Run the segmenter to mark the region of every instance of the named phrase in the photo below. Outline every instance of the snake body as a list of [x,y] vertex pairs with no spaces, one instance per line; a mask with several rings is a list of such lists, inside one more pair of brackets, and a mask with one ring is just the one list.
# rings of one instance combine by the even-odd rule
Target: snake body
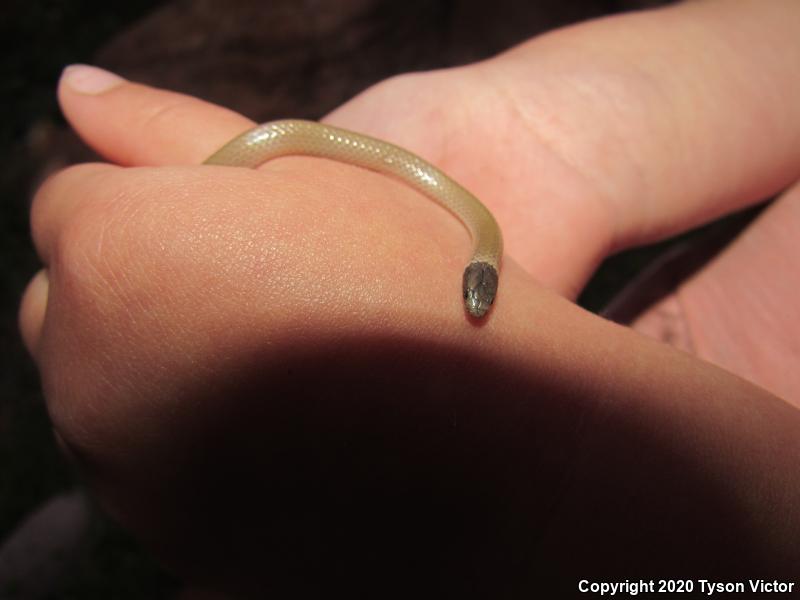
[[502,237],[498,224],[487,208],[472,194],[434,166],[412,153],[390,143],[340,128],[303,120],[279,120],[260,125],[232,139],[203,163],[254,168],[273,158],[290,155],[302,155],[326,158],[372,170],[399,179],[448,209],[464,223],[473,238],[473,255],[462,276],[462,290],[466,311],[475,318],[484,316],[494,301],[497,289],[499,264],[503,246]]

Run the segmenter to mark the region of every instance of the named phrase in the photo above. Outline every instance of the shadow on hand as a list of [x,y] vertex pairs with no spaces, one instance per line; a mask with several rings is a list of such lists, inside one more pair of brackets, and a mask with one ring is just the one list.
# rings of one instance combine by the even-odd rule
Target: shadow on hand
[[688,450],[673,447],[612,408],[615,403],[578,372],[527,372],[486,352],[464,353],[454,348],[391,337],[340,339],[282,354],[269,347],[248,357],[247,367],[228,371],[225,386],[210,387],[195,383],[181,406],[185,413],[168,450],[156,452],[151,464],[137,464],[121,493],[108,500],[113,514],[136,531],[175,571],[195,583],[257,597],[380,597],[528,598],[543,592],[576,596],[579,579],[614,580],[667,577],[762,576],[768,561],[750,545],[746,518],[704,472],[704,465]]

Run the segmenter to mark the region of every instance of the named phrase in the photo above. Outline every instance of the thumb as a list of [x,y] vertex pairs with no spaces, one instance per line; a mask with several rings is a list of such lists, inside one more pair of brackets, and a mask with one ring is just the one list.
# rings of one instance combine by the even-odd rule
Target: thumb
[[58,89],[58,98],[66,119],[86,143],[107,159],[120,165],[131,166],[177,164],[195,164],[201,162],[232,137],[254,125],[251,121],[230,110],[187,95],[158,89],[128,81],[108,71],[88,65],[70,65],[63,71]]

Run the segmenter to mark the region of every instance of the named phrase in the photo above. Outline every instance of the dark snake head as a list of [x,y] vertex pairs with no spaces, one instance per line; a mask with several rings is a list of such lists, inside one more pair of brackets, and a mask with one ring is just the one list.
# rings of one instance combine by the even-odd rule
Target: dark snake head
[[468,265],[463,274],[463,295],[466,308],[469,314],[477,318],[483,317],[491,306],[496,295],[498,283],[498,273],[492,265],[484,262],[473,262]]

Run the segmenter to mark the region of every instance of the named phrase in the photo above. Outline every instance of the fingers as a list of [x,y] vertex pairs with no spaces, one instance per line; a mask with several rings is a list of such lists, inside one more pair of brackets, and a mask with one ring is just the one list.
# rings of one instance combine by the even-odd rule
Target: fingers
[[800,55],[800,3],[784,0],[767,3],[745,0],[738,2],[686,2],[664,10],[643,12],[592,22],[539,38],[496,59],[505,71],[504,79],[528,125],[606,200],[616,218],[615,245],[616,249],[662,238],[763,199],[789,186],[800,173],[800,79],[796,76]]
[[95,67],[83,65],[74,65],[66,68],[59,83],[58,96],[63,112],[72,126],[87,143],[108,160],[123,165],[199,164],[228,139],[253,125],[251,121],[232,111],[192,97],[126,81],[116,75]]
[[[198,164],[230,138],[251,126],[252,122],[234,112],[195,98],[130,82],[110,72],[87,65],[73,65],[65,69],[58,88],[59,100],[65,115],[73,127],[89,145],[111,161],[123,165]],[[32,213],[33,238],[40,255],[47,263],[49,245],[64,221],[86,195],[72,193],[72,184],[78,182],[87,191],[91,189],[87,182],[87,177],[109,172],[109,165],[85,165],[69,169],[48,181],[36,195]]]
[[[234,112],[188,96],[133,83],[107,71],[86,65],[74,65],[66,68],[59,83],[58,96],[65,115],[73,127],[89,145],[110,161],[125,165],[198,164],[227,140],[252,125],[250,121]],[[67,223],[75,220],[75,214],[97,196],[94,191],[104,188],[102,178],[117,169],[109,165],[91,164],[72,167],[52,177],[41,187],[34,198],[31,217],[32,235],[38,254],[46,265],[52,261],[54,246],[64,231]],[[30,282],[21,304],[19,318],[23,339],[30,352],[35,356],[46,309],[49,286],[47,273],[43,270]],[[114,202],[113,194],[103,198],[107,202]]]
[[32,356],[36,357],[47,302],[49,283],[46,270],[41,270],[31,281],[25,291],[21,304],[19,316],[19,324],[24,344]]
[[757,384],[800,406],[800,375],[796,367],[800,334],[800,310],[797,303],[800,287],[796,274],[800,268],[796,242],[800,225],[800,183],[778,199],[734,242],[672,295],[664,299],[636,319],[633,326],[644,333],[668,341]]
[[[102,195],[105,189],[102,184],[103,178],[120,169],[112,165],[97,163],[90,163],[73,166],[63,170],[48,178],[37,191],[32,202],[31,215],[31,229],[34,245],[41,260],[47,265],[51,262],[53,245],[67,222],[74,219],[75,213],[83,206],[87,205],[95,196],[96,190]],[[106,201],[113,201],[113,196],[105,195]]]
[[[53,259],[58,241],[63,235],[69,222],[75,222],[75,216],[81,208],[90,204],[95,196],[92,192],[102,187],[102,176],[117,172],[118,168],[111,165],[99,164],[87,164],[70,167],[52,176],[38,189],[33,201],[31,212],[31,227],[33,241],[39,256],[45,265],[49,265]],[[31,280],[22,298],[19,314],[19,326],[25,346],[35,359],[38,355],[38,348],[46,310],[50,288],[48,271],[43,269]],[[113,194],[108,194],[107,199],[113,202]]]
[[800,230],[800,185],[796,185],[777,200],[733,243],[719,256],[679,290],[678,296],[682,305],[697,354],[764,387],[800,407],[800,372],[797,368],[800,334],[800,284],[796,275],[800,270],[800,258],[797,252],[797,241]]

